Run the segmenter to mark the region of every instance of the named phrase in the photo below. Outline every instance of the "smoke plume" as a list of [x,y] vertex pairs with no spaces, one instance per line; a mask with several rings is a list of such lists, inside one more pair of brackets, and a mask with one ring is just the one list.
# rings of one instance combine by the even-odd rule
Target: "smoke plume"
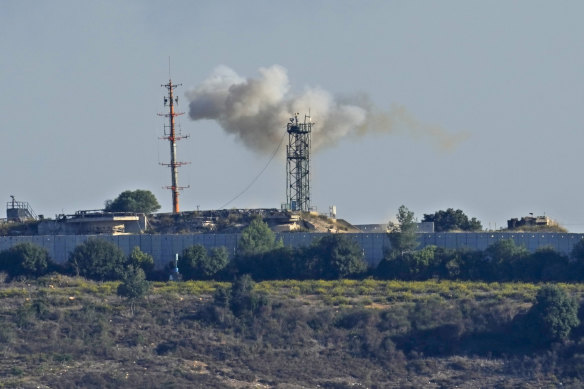
[[341,139],[350,136],[361,136],[375,132],[379,133],[402,132],[416,138],[426,138],[439,148],[446,150],[451,149],[467,136],[463,134],[452,134],[437,126],[421,123],[401,106],[393,106],[388,112],[377,109],[365,98],[342,101],[321,88],[306,88],[302,93],[295,95],[291,93],[286,69],[277,65],[266,68],[259,68],[259,78],[243,78],[226,66],[218,66],[209,78],[204,81],[198,86],[187,91],[186,96],[190,102],[189,107],[189,116],[194,120],[208,119],[216,120],[227,133],[233,134],[250,149],[261,152],[271,152],[282,138],[289,118],[295,113],[300,113],[300,121],[310,109],[313,118],[312,147],[314,151],[324,147],[333,145]]

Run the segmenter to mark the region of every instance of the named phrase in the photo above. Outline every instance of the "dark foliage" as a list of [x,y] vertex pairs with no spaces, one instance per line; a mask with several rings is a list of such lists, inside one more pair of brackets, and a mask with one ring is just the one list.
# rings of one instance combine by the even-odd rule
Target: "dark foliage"
[[95,238],[92,238],[77,246],[71,254],[68,261],[68,266],[73,270],[75,274],[91,279],[100,281],[109,280],[118,280],[122,277],[127,260],[123,252],[119,247],[112,243],[107,241]]
[[212,279],[228,265],[229,261],[228,253],[225,247],[213,248],[209,254],[204,246],[199,244],[187,247],[179,258],[178,268],[185,280],[205,280]]
[[260,255],[278,248],[282,247],[282,241],[277,241],[273,232],[265,222],[260,218],[256,218],[243,230],[237,244],[237,249],[238,255],[245,256],[249,256]]
[[449,207],[446,211],[440,210],[432,214],[424,214],[423,222],[434,222],[434,227],[436,232],[455,231],[478,231],[482,230],[482,223],[475,218],[469,219],[467,215],[460,209],[455,210]]
[[146,279],[144,272],[140,267],[128,266],[123,273],[122,278],[122,283],[118,287],[117,291],[118,295],[125,297],[131,300],[142,298],[150,291],[150,283]]
[[317,270],[314,278],[331,279],[339,279],[358,276],[367,270],[367,266],[363,259],[363,253],[359,245],[354,241],[341,234],[329,234],[314,242],[311,248],[307,251],[306,256],[311,268]]
[[455,250],[429,246],[419,250],[402,253],[391,251],[387,252],[384,259],[378,264],[374,274],[378,277],[384,279],[423,280],[434,278],[457,280],[478,280],[490,282],[499,282],[522,281],[527,282],[572,281],[583,280],[579,261],[570,261],[567,257],[550,248],[541,248],[532,253],[523,247],[515,244],[513,240],[509,239],[496,242],[483,251]]
[[154,270],[154,258],[150,254],[142,252],[138,246],[136,246],[129,255],[127,263],[130,267],[131,266],[137,267],[142,269],[146,275],[151,274]]
[[5,272],[12,277],[21,276],[26,276],[37,277],[43,275],[52,270],[56,270],[56,265],[50,259],[47,250],[41,247],[31,243],[20,243],[7,250],[0,252],[0,271]]
[[525,326],[523,334],[534,344],[548,344],[555,341],[562,341],[568,338],[572,329],[579,325],[578,314],[578,306],[576,302],[568,296],[564,290],[558,286],[554,285],[548,285],[543,287],[538,291],[535,303],[528,313],[525,318]]
[[107,212],[126,212],[145,213],[147,214],[152,213],[160,209],[160,205],[153,193],[147,190],[137,190],[133,191],[129,190],[123,192],[115,199],[106,201],[104,210]]

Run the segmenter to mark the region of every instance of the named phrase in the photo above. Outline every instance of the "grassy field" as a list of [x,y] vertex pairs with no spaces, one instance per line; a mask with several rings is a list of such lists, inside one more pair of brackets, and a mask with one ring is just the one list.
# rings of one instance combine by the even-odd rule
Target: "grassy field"
[[[513,341],[513,319],[530,309],[540,285],[520,283],[484,283],[441,281],[411,282],[366,280],[316,281],[274,281],[255,284],[253,292],[263,302],[252,309],[235,314],[215,297],[216,291],[229,289],[230,283],[209,282],[153,283],[151,291],[142,301],[127,301],[116,294],[118,282],[99,283],[55,274],[32,281],[0,283],[0,387],[30,388],[119,387],[280,388],[386,388],[390,387],[463,388],[495,387],[508,388],[581,387],[584,382],[584,349],[581,328],[567,342],[544,349],[534,349]],[[564,284],[566,291],[580,302],[584,297],[584,284]]]

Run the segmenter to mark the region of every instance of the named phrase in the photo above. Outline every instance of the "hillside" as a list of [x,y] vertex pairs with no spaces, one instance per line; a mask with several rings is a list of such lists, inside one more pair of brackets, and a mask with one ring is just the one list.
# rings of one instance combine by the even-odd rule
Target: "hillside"
[[[116,296],[117,283],[98,283],[62,276],[48,276],[35,281],[0,283],[0,386],[26,388],[120,387],[229,388],[444,388],[456,387],[535,388],[555,386],[581,387],[584,372],[582,332],[579,328],[568,343],[543,349],[513,341],[512,320],[531,306],[538,286],[531,284],[495,284],[461,282],[337,281],[284,281],[258,283],[253,290],[255,297],[236,309],[228,307],[218,291],[230,284],[211,282],[157,283],[146,299],[132,303]],[[581,300],[584,295],[584,285],[564,285],[569,294]]]

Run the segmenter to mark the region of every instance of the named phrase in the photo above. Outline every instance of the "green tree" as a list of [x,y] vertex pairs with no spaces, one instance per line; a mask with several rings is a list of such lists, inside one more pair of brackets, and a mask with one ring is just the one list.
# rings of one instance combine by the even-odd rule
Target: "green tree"
[[260,218],[255,218],[242,232],[237,245],[237,251],[239,255],[248,256],[263,254],[269,251],[277,249],[283,246],[282,240],[277,241],[274,233],[264,221]]
[[180,273],[185,280],[190,280],[202,277],[201,276],[201,264],[207,261],[208,254],[206,249],[202,244],[197,244],[192,246],[185,248],[180,256],[179,255],[178,265]]
[[417,226],[414,217],[414,213],[403,205],[399,207],[396,217],[397,219],[397,224],[390,222],[388,226],[389,232],[388,236],[391,244],[391,252],[395,255],[399,255],[416,249],[419,244],[416,234]]
[[525,247],[516,245],[514,239],[502,239],[490,245],[484,252],[485,265],[483,268],[483,273],[482,278],[488,281],[509,281],[517,278],[522,279],[525,261],[529,256],[529,252]]
[[319,274],[315,274],[316,277],[327,279],[339,279],[357,275],[364,273],[367,269],[367,265],[363,258],[363,251],[357,242],[341,234],[328,234],[314,242],[311,250],[313,258],[317,261],[316,268]]
[[423,222],[434,222],[434,227],[436,232],[453,231],[459,230],[460,231],[478,231],[482,230],[481,222],[475,218],[469,219],[467,215],[460,209],[455,210],[449,207],[446,211],[440,210],[432,214],[424,214]]
[[151,286],[149,282],[146,279],[144,270],[140,267],[129,265],[122,274],[122,283],[118,286],[117,291],[118,295],[127,299],[130,303],[130,310],[132,314],[134,313],[135,303],[136,301],[145,297],[150,290]]
[[121,278],[126,264],[126,257],[121,249],[113,243],[101,239],[91,238],[76,247],[69,257],[68,264],[78,276],[82,276],[91,279],[100,281],[109,280],[117,280]]
[[197,244],[184,249],[182,254],[179,258],[179,270],[185,279],[212,279],[215,275],[226,267],[229,262],[229,256],[226,248],[224,247],[213,248],[209,254],[204,246]]
[[384,279],[417,280],[425,280],[430,278],[438,272],[434,263],[436,252],[439,249],[435,246],[428,246],[420,250],[407,252],[400,255],[389,256],[379,263],[376,270],[376,274],[380,277]]
[[255,284],[252,278],[248,274],[244,274],[233,282],[230,295],[229,302],[230,308],[234,315],[239,316],[244,316],[253,317],[259,310],[263,306],[268,304],[268,301],[266,297],[261,295],[254,291],[254,286]]
[[578,314],[578,306],[575,300],[569,297],[563,289],[555,285],[546,285],[539,290],[536,297],[536,301],[528,313],[526,318],[529,329],[528,334],[533,342],[539,344],[546,344],[555,341],[561,341],[567,339],[572,329],[579,325]]
[[105,212],[124,212],[147,213],[147,214],[152,213],[160,209],[160,205],[153,193],[147,190],[138,190],[132,191],[128,190],[123,192],[114,200],[107,200],[105,203]]
[[140,267],[128,266],[122,274],[122,283],[117,287],[117,295],[133,300],[139,299],[145,296],[150,289],[150,283],[146,280],[145,273]]
[[140,250],[139,246],[135,246],[128,258],[128,265],[134,266],[140,268],[147,274],[151,273],[154,268],[154,259],[151,255]]
[[50,268],[54,265],[50,259],[47,250],[39,246],[32,243],[25,242],[16,245],[11,248],[0,253],[0,270],[6,272],[12,277],[21,275],[37,277],[48,272]]

